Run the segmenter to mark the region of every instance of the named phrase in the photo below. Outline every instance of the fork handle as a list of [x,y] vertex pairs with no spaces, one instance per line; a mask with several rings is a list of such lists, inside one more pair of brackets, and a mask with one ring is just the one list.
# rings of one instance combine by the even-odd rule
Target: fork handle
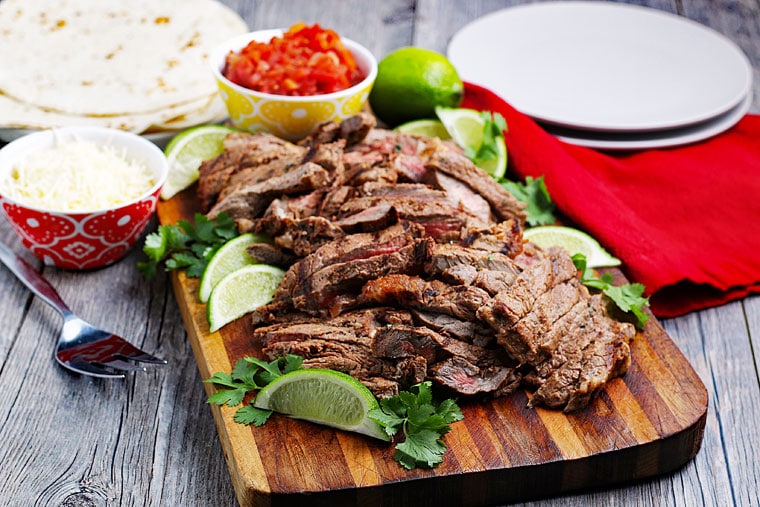
[[11,272],[35,294],[58,311],[65,318],[72,313],[53,286],[39,273],[25,261],[14,253],[4,244],[0,242],[0,261],[8,267]]

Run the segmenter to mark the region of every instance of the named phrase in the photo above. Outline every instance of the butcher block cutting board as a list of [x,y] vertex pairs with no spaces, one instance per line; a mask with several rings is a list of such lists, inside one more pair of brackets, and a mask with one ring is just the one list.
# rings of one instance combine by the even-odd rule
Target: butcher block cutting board
[[[245,426],[232,421],[236,408],[211,406],[240,506],[400,506],[471,506],[492,505],[556,495],[579,489],[605,487],[669,472],[688,462],[700,450],[707,413],[707,392],[699,377],[654,317],[632,343],[632,363],[625,377],[611,381],[585,410],[570,414],[526,406],[529,393],[522,391],[493,401],[459,401],[465,420],[455,423],[444,439],[449,449],[442,464],[433,470],[405,470],[393,460],[393,446],[370,438],[276,415],[261,427]],[[198,280],[173,272],[173,286],[198,366],[204,380],[217,371],[229,372],[235,361],[247,355],[260,356],[261,345],[253,340],[251,319],[243,318],[213,333],[208,330],[205,306],[197,300]],[[191,220],[197,208],[193,187],[158,205],[159,222],[172,225],[182,218]],[[611,270],[618,283],[626,282],[619,270]],[[214,386],[204,384],[209,395]]]

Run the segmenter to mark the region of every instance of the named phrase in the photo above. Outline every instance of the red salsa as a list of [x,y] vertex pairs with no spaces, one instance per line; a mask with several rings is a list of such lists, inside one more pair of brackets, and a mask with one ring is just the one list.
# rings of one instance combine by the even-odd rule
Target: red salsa
[[331,93],[346,89],[357,84],[366,77],[358,67],[350,51],[345,48],[336,32],[329,29],[324,29],[318,24],[307,26],[301,22],[292,26],[280,37],[274,37],[267,43],[252,41],[244,48],[238,52],[229,52],[223,73],[227,79],[239,85],[256,91],[278,95],[307,96]]

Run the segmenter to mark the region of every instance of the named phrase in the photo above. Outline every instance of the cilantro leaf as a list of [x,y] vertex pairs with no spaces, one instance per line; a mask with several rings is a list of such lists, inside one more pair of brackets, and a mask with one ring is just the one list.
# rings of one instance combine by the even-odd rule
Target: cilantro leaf
[[250,404],[237,410],[233,417],[234,421],[241,424],[248,425],[252,424],[257,427],[262,425],[266,422],[273,412],[270,410],[266,410],[255,407]]
[[200,277],[211,256],[228,240],[238,235],[236,223],[232,218],[223,213],[212,220],[197,212],[194,216],[194,223],[184,220],[179,220],[176,225],[160,225],[156,232],[148,234],[144,241],[143,252],[149,257],[147,261],[138,262],[137,268],[146,279],[154,278],[160,264],[164,262],[166,271],[185,269],[188,277]]
[[450,422],[461,420],[463,416],[455,401],[450,399],[437,403],[433,400],[431,382],[427,381],[414,386],[408,391],[403,391],[393,397],[379,400],[379,408],[369,411],[369,418],[381,425],[390,437],[403,432],[404,440],[396,445],[395,460],[406,469],[412,469],[416,467],[434,467],[441,463],[447,448],[441,437],[450,431]]
[[626,313],[632,313],[636,319],[636,328],[643,329],[650,316],[644,311],[644,307],[649,305],[649,298],[643,296],[646,287],[640,283],[634,283],[617,286],[613,285],[613,278],[610,273],[604,273],[600,276],[596,276],[592,273],[588,273],[586,257],[582,254],[575,254],[572,258],[575,266],[580,272],[580,279],[583,284],[589,287],[602,291],[609,299],[613,301],[620,310]]
[[[288,355],[270,362],[268,362],[252,357],[247,357],[237,360],[230,373],[217,372],[204,381],[224,388],[219,389],[208,398],[207,403],[218,405],[236,406],[241,404],[249,393],[258,391],[284,373],[302,368],[302,358],[295,355]],[[234,416],[234,420],[242,424],[251,424],[259,426],[265,423],[272,411],[259,409],[249,404],[238,409]],[[284,371],[279,367],[283,365]]]
[[477,151],[473,150],[469,148],[465,150],[467,156],[477,165],[481,165],[482,162],[498,157],[497,138],[503,137],[503,133],[507,128],[506,120],[501,114],[488,111],[483,111],[479,114],[484,121],[483,134],[483,140]]
[[443,461],[443,456],[447,449],[445,443],[439,438],[439,434],[432,430],[424,429],[414,433],[407,434],[405,441],[396,445],[396,452],[393,457],[406,469],[412,469],[418,466],[426,466],[430,468],[435,467]]
[[552,224],[558,221],[554,215],[556,207],[552,200],[544,181],[543,175],[536,179],[530,176],[526,177],[525,183],[515,182],[504,178],[499,181],[503,188],[509,192],[516,198],[526,204],[527,224],[531,226]]
[[239,405],[243,400],[248,391],[244,387],[220,390],[213,394],[209,397],[207,403],[212,404],[234,406]]

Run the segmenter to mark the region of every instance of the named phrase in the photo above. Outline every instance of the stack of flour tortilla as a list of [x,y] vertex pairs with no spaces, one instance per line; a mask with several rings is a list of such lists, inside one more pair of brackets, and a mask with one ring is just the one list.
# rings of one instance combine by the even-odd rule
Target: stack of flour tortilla
[[210,68],[208,57],[212,48],[230,37],[247,32],[247,25],[235,12],[213,0],[25,0],[2,0],[0,8],[0,129],[41,129],[77,125],[90,125],[117,128],[138,133],[167,132],[224,119],[226,111]]

